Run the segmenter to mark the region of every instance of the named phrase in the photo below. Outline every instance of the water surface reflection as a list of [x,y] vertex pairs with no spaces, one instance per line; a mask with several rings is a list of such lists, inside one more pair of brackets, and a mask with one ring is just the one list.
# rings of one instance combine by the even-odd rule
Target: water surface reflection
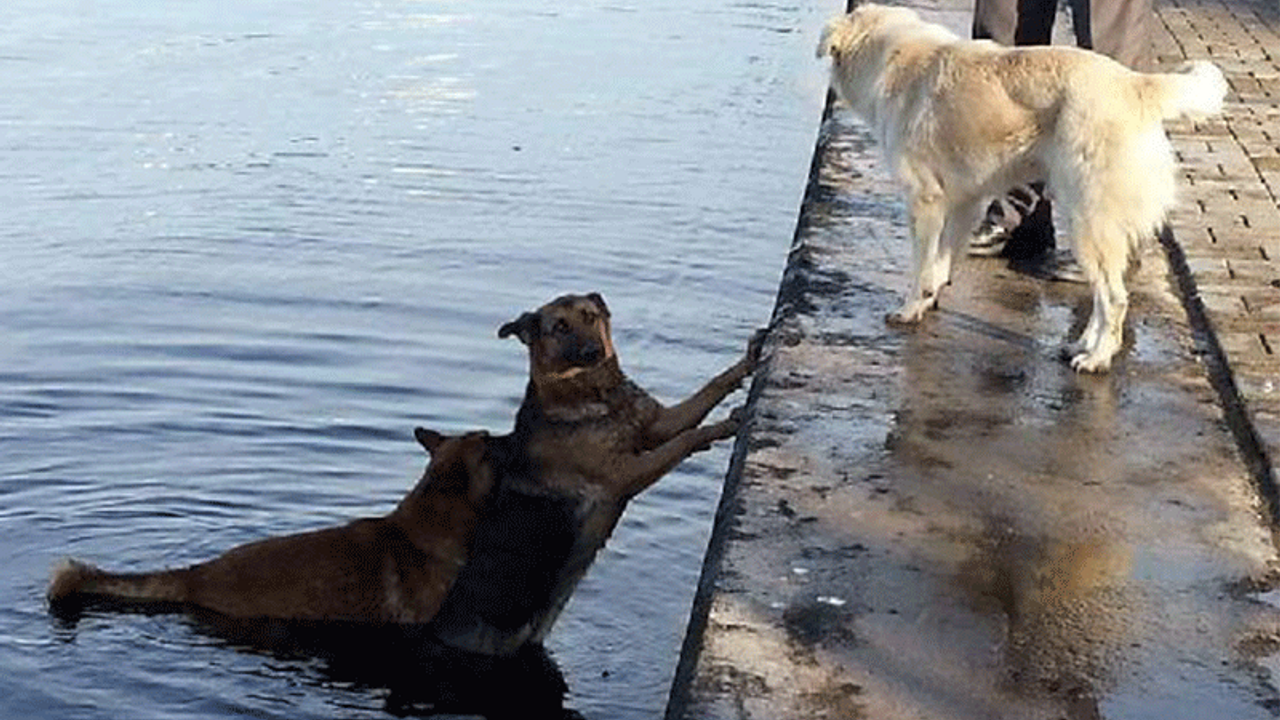
[[[59,718],[380,715],[378,692],[317,690],[252,655],[232,653],[165,616],[87,617],[69,642],[55,641],[40,599],[49,564],[67,554],[123,569],[192,563],[247,541],[383,513],[411,486],[421,462],[410,428],[508,430],[525,383],[525,356],[493,334],[512,314],[563,292],[602,291],[615,313],[615,340],[630,375],[662,399],[679,398],[732,358],[769,313],[795,219],[823,87],[822,70],[811,58],[812,33],[830,9],[815,3],[781,5],[706,1],[636,5],[398,0],[93,2],[12,0],[0,6],[1,180],[8,189],[0,233],[0,535],[11,581],[0,589],[0,715]],[[653,718],[665,699],[727,456],[723,448],[688,463],[634,504],[548,645],[573,690],[568,704],[589,717]]]

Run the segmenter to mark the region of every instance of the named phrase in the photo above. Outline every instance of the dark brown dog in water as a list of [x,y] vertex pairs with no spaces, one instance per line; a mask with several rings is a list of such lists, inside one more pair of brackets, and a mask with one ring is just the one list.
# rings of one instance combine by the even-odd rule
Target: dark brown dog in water
[[54,610],[93,600],[129,604],[167,604],[208,609],[229,617],[292,620],[338,620],[391,623],[423,623],[433,619],[465,560],[478,515],[495,479],[486,457],[487,433],[477,432],[454,438],[420,430],[415,435],[433,457],[420,481],[393,512],[383,517],[357,520],[344,526],[263,540],[235,548],[215,559],[185,568],[149,573],[112,574],[71,559],[56,567],[47,595]]
[[665,407],[623,374],[611,338],[610,314],[601,295],[594,293],[583,296],[563,296],[499,329],[499,338],[516,336],[530,349],[530,380],[516,420],[516,430],[542,487],[572,492],[598,488],[613,498],[628,499],[651,485],[690,455],[736,433],[740,422],[736,415],[711,425],[698,426],[711,410],[750,375],[759,357],[758,341],[752,344],[746,356],[712,380],[690,398],[672,407]]
[[736,434],[741,420],[737,411],[722,421],[700,425],[709,412],[751,374],[759,360],[762,332],[751,341],[744,357],[682,403],[666,408],[623,374],[612,342],[609,310],[599,294],[563,296],[500,327],[499,337],[517,337],[529,348],[530,378],[512,435],[490,438],[491,452],[499,487],[477,528],[472,553],[436,622],[436,634],[447,643],[473,651],[509,655],[525,643],[541,641],[620,518],[627,502],[692,454]]

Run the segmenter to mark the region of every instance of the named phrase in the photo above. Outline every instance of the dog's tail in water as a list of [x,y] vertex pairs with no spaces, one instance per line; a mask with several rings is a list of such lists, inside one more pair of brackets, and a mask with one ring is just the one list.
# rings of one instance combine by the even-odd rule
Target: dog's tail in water
[[64,559],[54,567],[46,597],[52,608],[83,600],[94,598],[132,603],[148,603],[183,602],[183,586],[169,573],[116,574],[105,572],[89,564],[72,559]]
[[1161,93],[1160,110],[1163,119],[1174,119],[1183,117],[1198,119],[1216,115],[1222,112],[1224,99],[1229,87],[1220,69],[1211,62],[1199,60],[1188,63],[1177,72],[1157,74],[1151,77],[1158,78]]

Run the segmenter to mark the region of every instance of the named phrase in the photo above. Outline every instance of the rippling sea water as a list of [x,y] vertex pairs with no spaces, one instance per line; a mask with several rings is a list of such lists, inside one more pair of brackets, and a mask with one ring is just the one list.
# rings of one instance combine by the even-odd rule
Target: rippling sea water
[[[47,616],[42,595],[50,564],[68,554],[124,570],[203,560],[235,544],[388,511],[417,478],[425,459],[409,433],[416,423],[447,430],[509,428],[527,377],[523,347],[495,337],[498,325],[562,292],[601,291],[613,309],[616,344],[630,375],[662,399],[676,400],[735,359],[753,328],[767,321],[798,208],[825,81],[811,51],[817,28],[835,4],[693,0],[620,3],[443,0],[7,0],[0,9],[0,219],[0,548],[6,560],[0,588],[0,716],[36,718],[380,717],[384,703],[379,687],[332,681],[310,664],[227,647],[172,616],[90,615],[68,629]],[[590,718],[653,718],[663,707],[727,458],[727,446],[696,456],[634,503],[547,645],[570,689],[568,705]]]

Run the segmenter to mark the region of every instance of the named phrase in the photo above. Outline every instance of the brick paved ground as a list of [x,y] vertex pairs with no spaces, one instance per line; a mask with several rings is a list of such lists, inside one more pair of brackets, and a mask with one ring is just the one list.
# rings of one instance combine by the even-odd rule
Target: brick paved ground
[[1280,202],[1280,24],[1280,9],[1273,0],[1162,0],[1156,7],[1161,23],[1155,40],[1158,62],[1171,67],[1187,59],[1209,58],[1222,68],[1232,86],[1224,116],[1204,123],[1174,123],[1168,128],[1183,169],[1182,201],[1173,218],[1174,233],[1187,258],[1202,299],[1243,398],[1274,463],[1280,460]]

